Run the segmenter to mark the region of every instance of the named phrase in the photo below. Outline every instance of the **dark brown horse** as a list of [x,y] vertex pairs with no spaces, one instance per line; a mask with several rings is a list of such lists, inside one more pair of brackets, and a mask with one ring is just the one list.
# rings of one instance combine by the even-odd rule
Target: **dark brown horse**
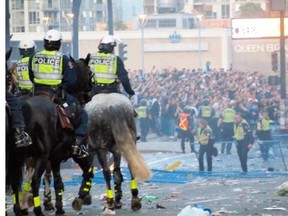
[[[69,128],[63,128],[60,122],[58,113],[54,103],[50,98],[39,95],[26,100],[23,105],[23,112],[27,131],[31,136],[33,143],[31,146],[18,150],[27,158],[32,158],[34,173],[32,177],[31,190],[33,196],[34,214],[37,216],[42,216],[44,215],[41,208],[41,202],[39,192],[40,182],[48,163],[50,163],[53,176],[55,193],[55,206],[56,210],[55,214],[61,216],[66,214],[63,208],[62,197],[64,191],[64,187],[60,173],[60,164],[64,161],[71,157],[71,145],[74,141],[74,131]],[[85,158],[73,158],[76,163],[78,163],[83,171],[83,180],[77,197],[73,203],[73,208],[79,211],[87,196],[90,197],[89,193],[93,176],[92,157],[87,157]],[[90,78],[91,72],[86,59],[75,61],[71,58],[73,70],[76,70],[78,78],[78,85],[76,85],[79,89],[75,91],[88,91],[90,84]],[[16,216],[21,216],[22,214],[19,208],[19,202],[20,200],[18,191],[15,191],[16,202],[14,204],[14,211]],[[15,160],[15,156],[10,154],[9,162]],[[24,166],[24,161],[21,161],[22,169]],[[17,171],[22,178],[24,176]]]

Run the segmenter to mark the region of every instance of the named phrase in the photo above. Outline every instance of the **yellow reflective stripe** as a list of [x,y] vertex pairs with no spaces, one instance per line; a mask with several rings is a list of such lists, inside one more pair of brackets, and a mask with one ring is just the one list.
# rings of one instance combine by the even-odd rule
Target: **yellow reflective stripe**
[[31,186],[30,182],[25,182],[24,187],[24,191],[29,192],[31,191]]
[[107,193],[107,198],[113,198],[114,197],[113,192],[112,190],[107,190],[106,195]]
[[88,171],[89,172],[93,172],[93,167],[90,167]]
[[130,189],[136,189],[137,187],[137,181],[134,179],[133,178],[130,182]]
[[86,185],[91,186],[91,182],[89,180],[88,182],[87,180]]
[[35,197],[33,198],[34,202],[34,207],[39,207],[41,203],[40,196]]
[[89,190],[89,188],[83,188],[83,191],[88,192]]
[[63,195],[64,191],[62,189],[59,193],[58,191],[58,195]]

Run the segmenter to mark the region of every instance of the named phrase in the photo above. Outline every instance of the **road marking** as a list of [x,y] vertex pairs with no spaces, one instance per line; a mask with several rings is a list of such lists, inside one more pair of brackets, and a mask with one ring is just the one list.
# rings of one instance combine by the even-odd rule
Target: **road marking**
[[222,197],[224,198],[220,198],[205,200],[199,200],[192,202],[185,203],[188,204],[186,205],[190,204],[205,203],[217,201],[229,199],[233,198],[231,197]]
[[159,163],[165,161],[173,159],[176,159],[186,157],[191,157],[192,154],[184,154],[186,155],[181,155],[170,157],[166,157],[162,159],[156,160],[149,162],[148,160],[147,165],[151,165]]

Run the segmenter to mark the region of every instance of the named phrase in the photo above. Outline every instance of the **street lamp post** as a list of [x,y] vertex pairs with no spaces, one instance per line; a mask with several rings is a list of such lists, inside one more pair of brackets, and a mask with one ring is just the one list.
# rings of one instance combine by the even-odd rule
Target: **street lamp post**
[[201,27],[201,22],[203,15],[200,14],[196,15],[196,16],[198,23],[198,51],[199,65],[199,69],[202,69],[202,55],[201,51],[202,53],[201,42],[201,31],[202,25]]
[[74,59],[75,58],[73,51],[73,31],[72,26],[73,28],[73,22],[74,14],[72,13],[68,13],[64,15],[66,16],[64,17],[69,27],[69,29],[71,32],[71,38],[70,47],[70,51],[71,53],[69,54],[73,55]]
[[141,28],[141,59],[142,59],[141,63],[142,75],[144,75],[145,71],[144,53],[144,28],[147,21],[147,15],[143,14],[144,15],[139,15],[138,17],[138,21]]

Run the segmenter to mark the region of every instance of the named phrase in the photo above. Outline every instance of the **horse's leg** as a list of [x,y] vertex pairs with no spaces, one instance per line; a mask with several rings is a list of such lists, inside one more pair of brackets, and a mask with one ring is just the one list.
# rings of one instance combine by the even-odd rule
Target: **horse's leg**
[[28,215],[28,208],[33,206],[33,196],[31,193],[31,185],[32,177],[34,173],[34,170],[31,159],[28,159],[26,162],[26,180],[24,184],[23,192],[22,193],[21,206],[21,210],[23,214]]
[[53,211],[55,209],[52,202],[51,193],[51,187],[50,189],[51,183],[51,176],[52,178],[51,169],[51,163],[49,160],[46,165],[46,168],[43,180],[44,190],[44,207],[45,211]]
[[39,193],[40,184],[41,182],[41,178],[45,170],[45,165],[47,161],[46,159],[38,158],[37,160],[36,158],[35,171],[33,175],[31,185],[32,189],[34,205],[34,209],[33,210],[35,215],[38,216],[44,216],[41,209],[41,201]]
[[128,166],[130,173],[131,177],[130,184],[130,188],[132,196],[131,203],[131,208],[133,211],[137,211],[137,210],[141,209],[142,205],[141,203],[141,199],[138,197],[138,193],[137,182],[135,178],[134,178],[129,166]]
[[66,215],[65,214],[65,212],[63,208],[63,200],[62,196],[64,192],[64,186],[61,175],[60,174],[60,161],[51,161],[51,166],[53,173],[54,185],[56,200],[55,204],[56,212],[56,216]]
[[90,205],[92,201],[91,195],[90,194],[90,190],[92,185],[92,181],[94,176],[93,171],[92,161],[93,161],[91,157],[79,158],[74,157],[74,161],[80,166],[83,172],[83,176],[82,174],[83,179],[78,193],[78,197],[75,198],[72,204],[73,209],[77,211],[80,211],[82,207],[83,203],[85,205]]
[[115,214],[114,205],[114,198],[113,191],[111,187],[111,173],[108,163],[106,155],[107,155],[107,151],[105,150],[99,150],[96,152],[100,164],[103,170],[103,174],[106,184],[106,206],[104,212],[104,214]]
[[115,208],[118,209],[122,208],[122,201],[121,203],[122,195],[122,188],[121,188],[123,180],[123,176],[121,172],[120,166],[121,162],[121,155],[117,152],[115,151],[111,154],[113,154],[114,162],[114,167],[113,171],[114,183],[115,201]]

